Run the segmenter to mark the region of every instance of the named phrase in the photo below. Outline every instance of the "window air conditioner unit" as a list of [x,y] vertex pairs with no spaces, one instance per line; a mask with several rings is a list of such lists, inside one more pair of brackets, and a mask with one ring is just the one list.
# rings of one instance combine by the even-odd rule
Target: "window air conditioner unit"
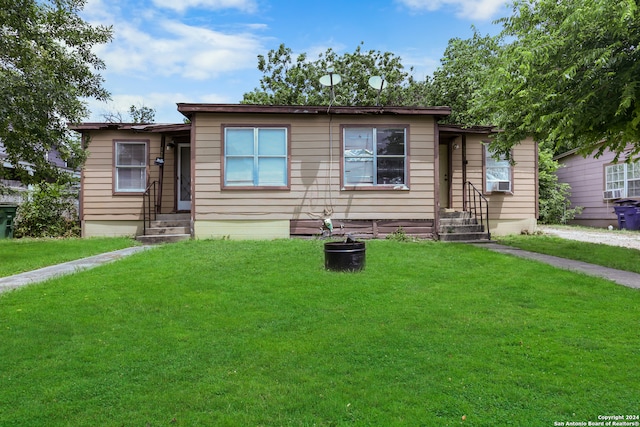
[[608,190],[604,191],[603,198],[606,200],[617,199],[623,197],[623,189],[616,189],[612,190]]
[[493,191],[502,192],[510,192],[511,190],[511,182],[509,181],[497,181],[494,185],[493,187]]

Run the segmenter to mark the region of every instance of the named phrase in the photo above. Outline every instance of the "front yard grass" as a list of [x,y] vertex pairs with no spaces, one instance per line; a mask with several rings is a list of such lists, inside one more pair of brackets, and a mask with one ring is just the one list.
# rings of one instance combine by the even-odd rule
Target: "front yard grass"
[[640,273],[640,251],[635,249],[596,243],[591,243],[566,239],[558,237],[545,235],[510,235],[497,238],[499,243],[520,248],[524,250],[576,260],[616,269]]
[[130,238],[102,238],[80,239],[26,239],[0,239],[0,277],[4,277],[53,265],[124,248],[134,246],[138,243]]
[[556,422],[596,422],[599,415],[637,414],[640,407],[640,292],[602,280],[466,245],[385,241],[367,241],[366,268],[360,273],[325,272],[322,241],[239,242],[221,241],[188,241],[156,248],[107,265],[0,295],[0,425],[33,426],[251,425],[256,426],[423,425],[454,426],[552,425]]

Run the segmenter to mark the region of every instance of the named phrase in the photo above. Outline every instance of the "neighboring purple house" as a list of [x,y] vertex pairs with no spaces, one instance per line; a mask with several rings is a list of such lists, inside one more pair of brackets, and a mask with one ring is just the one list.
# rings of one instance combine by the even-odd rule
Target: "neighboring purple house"
[[640,160],[633,163],[624,163],[630,150],[629,148],[620,157],[617,163],[614,163],[615,154],[606,150],[600,157],[596,158],[592,155],[585,158],[574,149],[555,158],[561,165],[556,173],[561,183],[568,183],[571,187],[571,201],[572,207],[580,206],[584,209],[571,223],[580,225],[596,227],[606,227],[611,225],[617,228],[617,217],[614,211],[615,202],[624,199],[635,199],[640,200]]

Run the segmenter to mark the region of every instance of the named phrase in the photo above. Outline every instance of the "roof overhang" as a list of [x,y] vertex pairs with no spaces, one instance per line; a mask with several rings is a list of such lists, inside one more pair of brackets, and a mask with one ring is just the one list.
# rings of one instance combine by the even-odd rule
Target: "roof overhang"
[[211,104],[177,103],[178,111],[189,118],[198,113],[237,114],[285,114],[308,115],[326,115],[330,114],[337,115],[393,115],[434,116],[437,118],[445,117],[451,114],[451,108],[442,106],[430,107],[410,107],[388,106],[369,107],[355,106],[307,106],[273,105],[233,104]]
[[139,132],[162,133],[167,133],[188,132],[191,128],[191,124],[187,123],[179,124],[146,124],[124,123],[112,123],[88,122],[87,123],[73,124],[68,125],[69,129],[79,132],[94,130],[129,130]]
[[451,124],[441,124],[438,128],[441,134],[453,135],[470,134],[484,134],[489,135],[501,132],[496,128],[492,126],[467,126]]

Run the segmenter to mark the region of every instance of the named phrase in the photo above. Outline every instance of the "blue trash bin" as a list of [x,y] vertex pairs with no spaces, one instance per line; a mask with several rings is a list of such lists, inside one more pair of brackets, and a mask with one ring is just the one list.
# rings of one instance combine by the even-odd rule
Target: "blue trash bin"
[[632,207],[627,207],[625,214],[625,224],[627,230],[640,230],[640,207],[634,206],[630,206]]
[[618,219],[618,229],[636,230],[640,230],[640,201],[630,199],[627,199],[616,202],[617,206],[613,206]]

